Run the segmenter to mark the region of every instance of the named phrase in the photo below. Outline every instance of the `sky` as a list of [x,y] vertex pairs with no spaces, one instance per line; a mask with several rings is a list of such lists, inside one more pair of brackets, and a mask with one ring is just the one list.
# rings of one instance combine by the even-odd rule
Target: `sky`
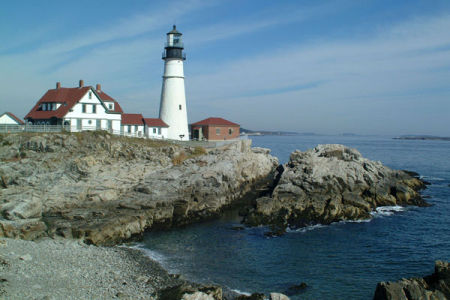
[[126,113],[141,113],[146,117],[158,117],[164,62],[161,58],[167,33],[175,23],[183,36],[187,59],[184,64],[187,105],[189,123],[209,117],[222,117],[252,130],[276,130],[330,134],[346,133],[388,135],[419,134],[450,136],[450,1],[428,0],[393,1],[389,0],[327,1],[309,0],[285,1],[257,0],[105,1],[17,0],[2,3],[0,10],[0,112],[9,111],[23,118],[48,89],[53,89],[58,81],[65,87],[75,87],[82,78],[87,85],[101,84],[103,90],[118,101]]

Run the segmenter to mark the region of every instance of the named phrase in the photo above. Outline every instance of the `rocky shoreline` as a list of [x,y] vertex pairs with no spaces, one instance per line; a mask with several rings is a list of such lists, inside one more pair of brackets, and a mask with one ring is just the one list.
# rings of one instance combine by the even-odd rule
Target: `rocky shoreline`
[[[6,298],[19,298],[36,293],[40,298],[85,298],[182,299],[235,299],[238,295],[224,291],[219,287],[201,286],[167,274],[159,265],[135,250],[113,246],[142,235],[145,231],[163,229],[190,224],[219,216],[225,210],[243,203],[246,208],[242,210],[246,225],[272,225],[271,235],[281,234],[288,227],[294,228],[318,223],[327,224],[337,221],[369,218],[372,210],[379,206],[392,205],[407,205],[428,206],[418,192],[426,184],[408,172],[392,170],[377,162],[366,160],[355,150],[339,145],[322,145],[305,152],[295,151],[286,165],[279,165],[277,159],[271,156],[269,149],[251,148],[251,141],[240,141],[220,148],[208,149],[171,144],[166,142],[117,137],[101,132],[88,132],[77,134],[13,134],[0,136],[0,209],[1,267],[8,274],[0,284]],[[73,273],[69,286],[83,285],[80,289],[69,290],[62,286],[45,285],[46,279],[37,280],[39,269],[58,270],[48,276],[48,282],[67,273]],[[37,281],[22,291],[18,291],[20,283]],[[248,297],[241,295],[239,299],[265,299],[263,294]],[[283,295],[274,293],[269,299],[288,299]],[[54,295],[39,293],[43,285],[46,291],[53,291]],[[86,264],[80,265],[74,262],[84,257]],[[49,259],[46,253],[50,253],[56,259]],[[69,263],[72,271],[63,269]],[[31,249],[28,254],[20,247]],[[89,244],[114,247],[94,247]],[[113,277],[116,271],[124,274]]]
[[304,152],[296,151],[291,154],[290,161],[278,169],[279,173],[274,190],[270,195],[257,199],[245,217],[245,223],[251,226],[266,224],[272,225],[273,230],[270,234],[281,234],[288,227],[292,229],[318,224],[328,224],[341,221],[370,219],[372,211],[381,206],[409,205],[422,206],[430,206],[419,194],[420,190],[426,188],[426,184],[411,172],[393,170],[376,161],[372,161],[362,157],[358,151],[341,145],[319,145],[313,149]]

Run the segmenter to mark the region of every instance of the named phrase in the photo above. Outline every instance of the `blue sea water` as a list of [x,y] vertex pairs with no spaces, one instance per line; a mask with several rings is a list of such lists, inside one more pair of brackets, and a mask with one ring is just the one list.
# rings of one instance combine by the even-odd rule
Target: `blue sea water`
[[183,274],[185,278],[206,283],[214,283],[244,292],[278,292],[287,293],[290,286],[304,282],[309,286],[300,293],[291,295],[291,299],[372,299],[377,282],[424,275],[432,273],[435,259],[450,260],[450,141],[396,140],[389,137],[337,136],[252,136],[254,146],[270,148],[273,155],[278,157],[281,163],[287,162],[292,151],[313,148],[318,144],[339,143],[358,149],[364,157],[380,161],[393,168],[416,171],[432,184],[422,193],[433,206],[424,208],[412,207],[392,209],[375,213],[372,221],[339,223],[326,226],[315,226],[288,233],[280,237],[268,238],[263,235],[266,228],[260,227],[237,231],[230,229],[239,223],[239,218],[231,213],[220,219],[169,231],[147,233],[141,246],[149,255],[158,260],[171,272]]

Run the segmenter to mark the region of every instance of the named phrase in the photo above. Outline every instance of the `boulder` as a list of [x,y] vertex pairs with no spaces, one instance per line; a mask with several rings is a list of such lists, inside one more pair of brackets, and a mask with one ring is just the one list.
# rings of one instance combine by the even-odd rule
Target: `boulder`
[[289,162],[280,169],[282,173],[271,195],[256,199],[253,210],[250,210],[245,218],[245,223],[249,225],[271,224],[277,228],[276,232],[289,226],[294,228],[306,226],[318,223],[325,224],[343,220],[355,220],[371,218],[371,213],[377,206],[394,205],[408,205],[427,206],[418,191],[425,188],[425,184],[419,179],[403,171],[393,170],[377,162],[366,159],[356,150],[340,145],[319,145],[313,149],[303,152],[297,150],[291,154]]
[[279,293],[270,293],[270,300],[289,300],[290,298],[283,294]]
[[217,286],[204,286],[200,285],[192,284],[186,282],[181,284],[174,286],[166,288],[160,291],[158,299],[165,300],[175,300],[179,299],[186,300],[222,300],[222,288]]
[[402,279],[396,282],[382,282],[378,283],[373,300],[411,300],[432,299],[441,300],[450,299],[450,268],[448,262],[436,261],[435,266],[435,270],[433,274],[422,278],[418,278]]

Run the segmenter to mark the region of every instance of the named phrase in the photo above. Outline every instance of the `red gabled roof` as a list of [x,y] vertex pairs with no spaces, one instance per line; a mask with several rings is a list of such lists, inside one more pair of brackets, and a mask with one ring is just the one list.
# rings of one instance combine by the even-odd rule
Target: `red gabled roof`
[[113,98],[104,92],[100,90],[95,91],[102,101],[107,102],[113,102],[114,104],[114,109],[109,111],[119,113],[123,113],[123,111],[121,107],[117,101]]
[[115,99],[114,99],[110,96],[104,92],[102,91],[96,90],[98,91],[96,91],[99,97],[104,101],[115,102]]
[[216,117],[211,117],[195,123],[190,124],[193,125],[208,125],[227,126],[240,126],[239,124],[226,120],[222,118]]
[[169,127],[164,121],[158,118],[144,118],[144,122],[147,126],[152,127]]
[[6,114],[7,115],[13,119],[21,125],[24,125],[25,123],[23,121],[13,114],[9,112],[5,112],[2,116]]
[[123,114],[123,111],[121,107],[118,102],[114,100],[114,109],[109,111],[119,113]]
[[[53,117],[60,118],[64,117],[68,112],[92,87],[86,86],[87,87],[75,88],[61,88],[48,90],[25,117],[25,119],[31,118],[34,119],[48,119]],[[42,103],[47,103],[50,102],[63,103],[57,110],[51,111],[38,111],[39,105]]]
[[144,123],[142,114],[129,114],[123,113],[122,115],[122,119],[121,124],[124,125],[143,125]]

